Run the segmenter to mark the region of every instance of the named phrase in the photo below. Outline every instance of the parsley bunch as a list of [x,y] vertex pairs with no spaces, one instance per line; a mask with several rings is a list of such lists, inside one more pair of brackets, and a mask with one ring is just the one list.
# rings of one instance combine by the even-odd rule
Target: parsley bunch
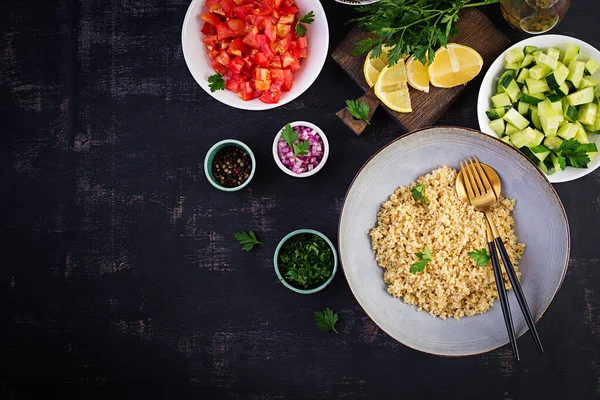
[[459,11],[464,8],[476,7],[497,2],[499,0],[484,0],[475,2],[471,0],[382,0],[376,3],[360,7],[358,11],[361,15],[353,20],[375,36],[358,42],[353,55],[358,56],[373,50],[371,57],[376,58],[381,55],[383,45],[391,47],[388,53],[389,66],[395,65],[405,55],[411,54],[425,65],[431,64],[435,56],[435,52],[438,48],[447,44],[449,37],[455,36],[458,32],[456,26],[459,16]]
[[295,287],[302,289],[306,289],[316,287],[326,281],[331,275],[333,271],[334,261],[334,257],[331,248],[324,239],[319,236],[309,233],[304,233],[292,237],[285,242],[281,248],[278,255],[278,266],[279,270],[286,281]]

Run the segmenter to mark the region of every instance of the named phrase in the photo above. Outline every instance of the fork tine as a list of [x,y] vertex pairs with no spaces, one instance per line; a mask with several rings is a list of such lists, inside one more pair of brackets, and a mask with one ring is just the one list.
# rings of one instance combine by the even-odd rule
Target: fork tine
[[468,159],[468,163],[467,165],[474,177],[479,191],[481,195],[485,194],[487,192],[486,191],[478,173],[471,158]]
[[[469,182],[469,186],[471,187],[471,192],[473,193],[473,197],[476,197],[480,195],[479,190],[478,192],[477,186],[473,177],[471,170],[467,161],[467,159],[464,160],[465,165],[463,171],[463,175],[465,178],[465,182]],[[462,167],[462,162],[461,165]]]
[[469,202],[471,202],[471,199],[476,196],[475,195],[472,188],[469,178],[467,175],[466,168],[463,164],[463,161],[459,161],[461,167],[462,177],[464,183],[467,191],[467,195],[469,199]]
[[493,189],[489,180],[479,161],[476,156],[474,156],[475,164],[476,169],[483,183],[486,192],[489,192],[493,190]]

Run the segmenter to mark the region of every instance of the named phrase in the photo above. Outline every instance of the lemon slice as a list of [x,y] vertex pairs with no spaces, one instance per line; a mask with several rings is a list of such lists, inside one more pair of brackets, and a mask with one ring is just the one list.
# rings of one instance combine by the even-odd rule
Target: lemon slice
[[400,60],[398,63],[391,67],[384,67],[379,76],[374,87],[374,93],[386,106],[393,110],[405,113],[412,112],[410,99],[407,82],[407,75],[404,61]]
[[427,93],[429,92],[429,78],[428,71],[427,67],[418,60],[411,56],[406,63],[406,67],[408,83],[411,86],[415,89]]
[[388,60],[387,53],[392,47],[383,45],[382,48],[382,52],[380,56],[376,58],[371,59],[372,50],[368,53],[365,59],[363,67],[363,72],[367,83],[369,87],[373,87],[382,69],[388,65]]
[[469,47],[453,43],[449,43],[446,48],[443,47],[436,51],[434,61],[428,68],[429,80],[433,86],[444,88],[449,88],[464,84],[468,82],[478,75],[482,68],[483,64],[482,58],[478,52]]

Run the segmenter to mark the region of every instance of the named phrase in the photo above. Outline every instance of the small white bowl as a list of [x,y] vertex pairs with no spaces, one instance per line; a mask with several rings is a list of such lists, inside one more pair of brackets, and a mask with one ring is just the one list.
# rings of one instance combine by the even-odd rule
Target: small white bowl
[[193,0],[188,9],[183,23],[181,40],[184,58],[190,72],[198,84],[210,95],[217,100],[232,107],[247,110],[263,110],[272,109],[283,105],[295,99],[307,90],[317,78],[321,71],[327,57],[329,41],[329,32],[326,14],[319,0],[294,0],[302,15],[314,11],[314,22],[307,26],[308,56],[302,63],[301,69],[294,74],[294,84],[290,92],[282,92],[281,98],[277,104],[266,104],[257,99],[246,101],[242,100],[233,92],[226,90],[210,91],[207,78],[215,73],[210,64],[208,53],[202,40],[204,35],[201,33],[202,21],[197,17],[208,10],[204,7],[205,0]]
[[327,138],[321,129],[312,123],[304,121],[296,121],[289,124],[293,127],[302,126],[310,128],[317,132],[323,141],[324,152],[323,157],[318,165],[313,170],[299,174],[295,173],[284,165],[281,161],[278,155],[278,144],[284,127],[282,127],[275,137],[272,148],[273,156],[276,164],[282,171],[291,176],[298,178],[305,178],[314,175],[322,169],[326,162],[329,154],[329,144]]
[[[483,79],[478,96],[477,107],[477,112],[480,131],[494,137],[498,137],[489,126],[489,120],[486,115],[485,111],[493,107],[490,100],[491,96],[496,93],[497,80],[503,70],[504,62],[504,57],[507,52],[516,47],[533,46],[540,48],[555,47],[564,52],[569,43],[575,44],[581,48],[580,54],[586,57],[590,57],[600,62],[600,51],[587,43],[575,38],[561,35],[540,35],[526,39],[515,44],[509,48],[503,53],[492,63]],[[557,183],[571,181],[584,176],[592,172],[600,166],[600,155],[596,155],[591,161],[587,169],[568,167],[563,171],[559,171],[547,176],[551,183]],[[589,135],[590,141],[595,143],[600,149],[600,135]],[[595,78],[600,80],[600,70],[594,74]]]

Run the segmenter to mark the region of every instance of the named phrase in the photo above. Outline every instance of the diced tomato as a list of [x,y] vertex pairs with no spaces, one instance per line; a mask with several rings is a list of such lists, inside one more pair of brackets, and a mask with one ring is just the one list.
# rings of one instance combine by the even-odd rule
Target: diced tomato
[[254,7],[253,4],[242,4],[244,5],[235,6],[233,10],[233,15],[237,18],[243,20],[245,20],[248,15],[251,14]]
[[297,72],[301,67],[300,63],[295,63],[290,66],[290,70],[293,72]]
[[255,27],[251,32],[245,35],[243,39],[243,43],[253,48],[257,49],[260,47],[258,41],[258,31]]
[[294,21],[294,14],[290,14],[286,15],[285,14],[281,16],[278,21],[279,24],[292,24]]
[[276,36],[276,25],[272,24],[270,20],[265,20],[264,23],[264,32],[267,37],[271,42],[275,40]]
[[247,100],[252,100],[254,97],[254,86],[251,81],[250,83],[249,81],[243,83],[241,92],[240,93],[242,100],[249,101]]
[[281,56],[282,62],[282,67],[285,68],[286,68],[297,62],[295,58],[289,54],[284,54],[286,55]]
[[290,91],[293,85],[294,81],[293,77],[293,73],[290,69],[285,69],[284,71],[283,69],[284,78],[282,88],[283,91]]
[[273,82],[283,82],[285,78],[284,72],[285,71],[279,68],[272,68],[270,71],[270,75]]
[[235,31],[229,28],[227,25],[221,23],[216,26],[217,32],[217,36],[218,40],[223,40],[230,37],[234,37],[238,35],[239,34]]
[[265,91],[259,98],[262,102],[269,104],[274,104],[278,102],[280,98],[281,94],[281,83],[272,83],[269,89],[270,90]]
[[217,36],[215,35],[205,35],[205,38],[204,36],[203,41],[205,45],[209,51],[212,51],[216,49],[217,40]]
[[272,8],[267,5],[266,4],[255,1],[254,6],[253,13],[257,15],[271,15],[273,10],[272,9]]
[[291,52],[294,57],[298,59],[303,58],[307,58],[307,48],[301,48],[303,49],[298,48],[297,49],[293,49]]
[[201,15],[201,18],[207,23],[212,25],[216,27],[218,25],[222,23],[221,19],[215,14],[213,13],[206,13]]
[[235,4],[233,0],[218,0],[218,2],[221,7],[224,11],[226,15],[230,15],[234,8]]
[[227,71],[226,67],[219,63],[216,59],[212,59],[211,61],[211,65],[214,70],[218,73],[222,75],[223,75],[227,74],[228,70]]
[[[266,68],[256,68],[254,77],[256,81],[272,80],[271,79],[271,72]],[[267,90],[265,89],[260,89],[263,90]]]
[[269,64],[269,60],[263,53],[259,52],[257,52],[254,56],[254,62],[258,65],[262,67],[267,67],[271,64]]
[[221,51],[218,56],[215,57],[215,60],[222,65],[227,66],[231,60],[229,56],[226,52],[227,51]]
[[240,19],[236,19],[235,18],[227,20],[227,26],[238,34],[244,34],[245,32],[245,22]]
[[248,69],[252,68],[254,64],[251,56],[245,56],[244,58],[243,56],[244,64],[245,68]]
[[232,72],[236,73],[240,73],[245,65],[244,59],[240,56],[236,56],[227,64],[227,68]]
[[283,54],[287,52],[289,48],[290,41],[289,38],[283,38],[274,43],[273,46],[274,49],[277,54]]
[[274,68],[282,68],[282,65],[280,56],[273,56],[269,58],[270,66]]
[[232,78],[228,80],[227,80],[225,85],[226,89],[236,93],[239,92],[243,83],[241,80]]
[[282,23],[278,23],[276,27],[276,32],[277,36],[281,37],[285,37],[291,30],[291,25]]
[[264,91],[269,90],[271,85],[271,80],[260,81],[259,80],[255,81],[256,90]]
[[257,40],[260,50],[266,55],[264,56],[270,57],[274,55],[273,48],[272,50],[271,44],[266,35],[257,35]]
[[247,45],[243,43],[243,38],[241,37],[236,37],[230,44],[228,49],[228,53],[234,55],[242,56],[244,54],[248,54],[250,50],[248,46],[245,46]]
[[284,5],[281,9],[280,11],[281,15],[288,15],[292,14],[293,15],[299,12],[299,10],[296,6],[292,5]]
[[216,30],[214,26],[206,22],[204,22],[203,26],[201,29],[201,33],[205,35],[212,35],[216,34]]
[[308,47],[307,40],[306,36],[302,36],[304,37],[298,37],[296,40],[298,47],[302,49]]

